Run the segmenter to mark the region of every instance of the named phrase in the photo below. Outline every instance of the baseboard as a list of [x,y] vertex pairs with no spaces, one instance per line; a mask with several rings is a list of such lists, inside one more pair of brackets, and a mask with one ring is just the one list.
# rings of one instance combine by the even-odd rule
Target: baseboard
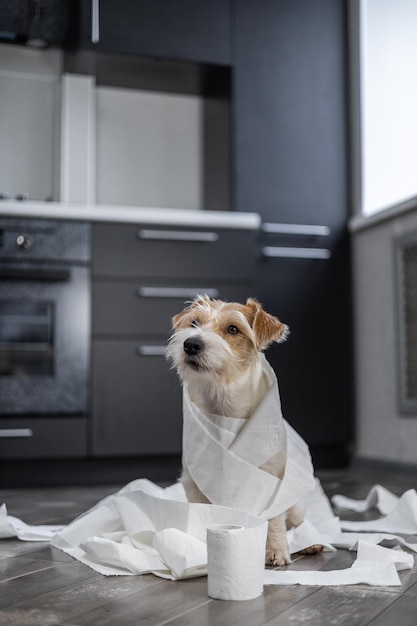
[[181,456],[171,456],[132,458],[50,460],[14,460],[0,461],[0,488],[42,487],[51,486],[77,486],[110,484],[123,485],[137,478],[146,478],[159,484],[175,482],[179,478],[181,467]]
[[351,466],[354,469],[371,471],[375,471],[381,473],[391,474],[413,475],[417,475],[417,464],[399,462],[397,461],[389,461],[382,459],[372,459],[359,457],[355,457],[352,461]]

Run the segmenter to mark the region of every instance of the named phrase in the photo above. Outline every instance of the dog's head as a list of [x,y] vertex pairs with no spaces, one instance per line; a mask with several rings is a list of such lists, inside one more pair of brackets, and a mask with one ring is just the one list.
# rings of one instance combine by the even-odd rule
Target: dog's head
[[267,313],[255,299],[250,298],[243,304],[211,299],[207,296],[197,296],[183,311],[173,317],[173,332],[168,345],[167,356],[183,380],[194,376],[219,377],[226,383],[235,380],[259,358],[259,352],[267,348],[271,343],[284,341],[289,333],[288,327],[273,316]]

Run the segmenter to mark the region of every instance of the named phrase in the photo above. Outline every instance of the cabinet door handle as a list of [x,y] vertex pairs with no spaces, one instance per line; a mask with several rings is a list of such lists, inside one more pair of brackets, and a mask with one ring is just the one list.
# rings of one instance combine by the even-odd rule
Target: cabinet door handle
[[27,438],[32,437],[34,433],[33,433],[32,429],[26,428],[16,428],[14,429],[0,429],[0,438]]
[[161,241],[159,240],[168,241],[180,241],[197,242],[210,243],[215,242],[220,238],[217,232],[195,231],[167,230],[142,229],[138,231],[137,235],[139,239]]
[[331,232],[330,228],[328,226],[320,225],[301,225],[297,224],[275,223],[263,223],[262,228],[263,232],[273,234],[282,234],[306,236],[329,236]]
[[194,297],[200,294],[205,294],[212,298],[217,298],[219,295],[219,290],[214,288],[208,288],[166,287],[141,286],[137,290],[137,296],[145,298],[176,298],[185,299]]
[[91,39],[92,43],[99,43],[100,34],[99,13],[99,4],[100,0],[92,0],[92,10],[91,33]]
[[310,259],[329,259],[331,256],[331,252],[329,249],[319,248],[310,248],[288,247],[273,247],[265,247],[261,250],[264,257],[271,258],[287,258]]
[[137,349],[137,354],[140,356],[150,357],[153,356],[165,356],[166,350],[166,345],[140,345]]

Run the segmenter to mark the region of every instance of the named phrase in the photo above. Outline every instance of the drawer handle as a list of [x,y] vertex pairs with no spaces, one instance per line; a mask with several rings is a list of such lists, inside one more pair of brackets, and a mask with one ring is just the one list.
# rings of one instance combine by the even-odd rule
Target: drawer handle
[[142,229],[138,231],[137,235],[139,239],[148,240],[153,240],[157,241],[161,240],[168,241],[177,241],[200,242],[211,243],[215,242],[219,239],[219,235],[215,232],[193,231],[185,231],[175,230],[177,231],[165,230]]
[[0,438],[27,438],[32,437],[34,433],[33,433],[32,429],[26,428],[20,428],[18,429],[0,429]]
[[287,258],[310,259],[328,259],[331,257],[331,253],[330,249],[316,248],[281,247],[263,247],[262,252],[263,256],[270,258]]
[[178,298],[183,299],[192,298],[200,294],[205,294],[212,298],[217,298],[219,295],[219,289],[211,288],[206,289],[202,288],[187,288],[179,287],[181,288],[169,287],[151,287],[142,286],[137,289],[137,296],[145,298]]
[[166,350],[166,345],[142,345],[137,348],[137,354],[140,356],[150,357],[153,356],[165,356]]
[[330,227],[319,225],[300,225],[296,224],[274,223],[262,223],[262,229],[265,233],[278,234],[284,234],[306,236],[329,236],[331,232]]
[[100,26],[99,21],[99,4],[100,0],[92,0],[92,11],[91,34],[91,39],[92,43],[98,43],[100,38],[99,27]]

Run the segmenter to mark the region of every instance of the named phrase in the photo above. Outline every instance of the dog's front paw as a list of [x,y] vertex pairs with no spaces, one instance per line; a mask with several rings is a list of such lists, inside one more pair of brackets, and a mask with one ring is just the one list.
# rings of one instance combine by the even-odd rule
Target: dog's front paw
[[291,560],[287,547],[267,547],[266,552],[266,556],[265,561],[267,565],[278,566],[289,564]]

